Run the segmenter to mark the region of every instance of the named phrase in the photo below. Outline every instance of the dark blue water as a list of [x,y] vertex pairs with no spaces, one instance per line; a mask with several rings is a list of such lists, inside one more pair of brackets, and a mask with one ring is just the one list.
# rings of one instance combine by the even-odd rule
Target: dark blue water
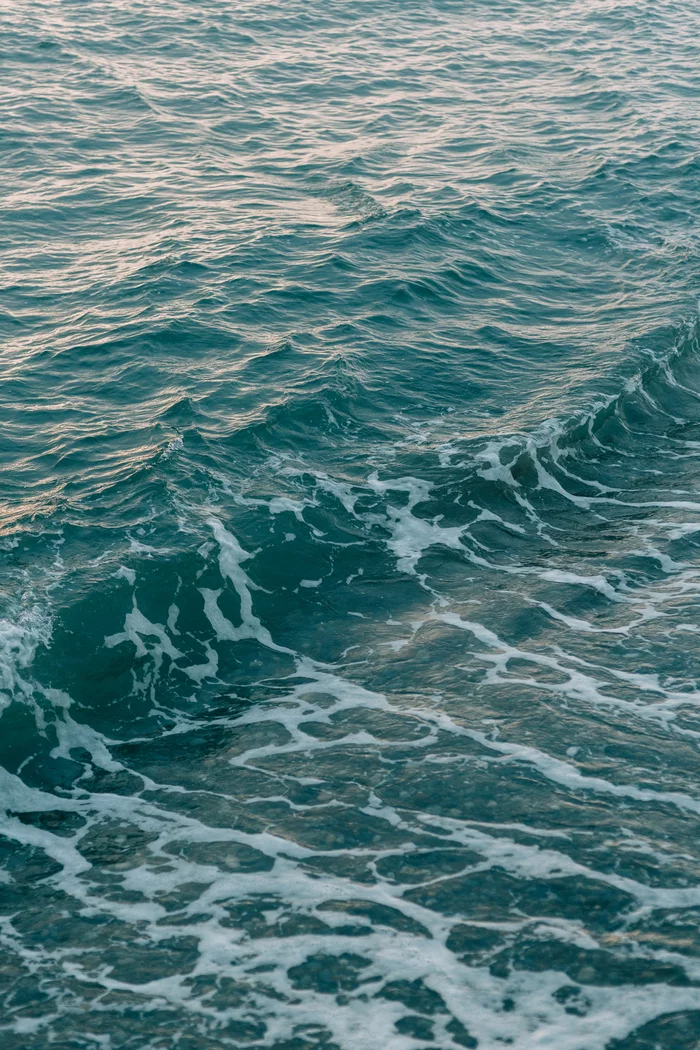
[[239,2],[21,0],[0,8],[1,281],[0,870],[0,1047],[9,1050],[500,1050],[696,1050],[700,1045],[700,684],[700,347],[696,305],[700,288],[700,9],[693,3],[602,0]]

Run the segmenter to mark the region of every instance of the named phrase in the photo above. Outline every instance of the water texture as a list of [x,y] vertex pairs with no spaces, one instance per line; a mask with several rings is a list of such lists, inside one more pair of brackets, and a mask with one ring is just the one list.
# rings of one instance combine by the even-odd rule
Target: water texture
[[696,1050],[700,1045],[700,684],[700,333],[696,321],[700,274],[700,7],[686,0],[390,0],[386,1],[21,0],[0,6],[1,279],[0,872],[0,1044],[4,1050],[500,1050]]

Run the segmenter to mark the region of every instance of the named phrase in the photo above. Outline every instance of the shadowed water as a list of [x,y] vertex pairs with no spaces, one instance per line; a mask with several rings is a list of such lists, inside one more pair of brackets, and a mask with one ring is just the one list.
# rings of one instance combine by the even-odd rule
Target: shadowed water
[[700,1043],[699,875],[700,337],[698,322],[700,139],[699,9],[689,2],[352,2],[22,2],[0,6],[2,130],[0,629],[0,1038],[3,1050],[461,1050],[696,1050]]

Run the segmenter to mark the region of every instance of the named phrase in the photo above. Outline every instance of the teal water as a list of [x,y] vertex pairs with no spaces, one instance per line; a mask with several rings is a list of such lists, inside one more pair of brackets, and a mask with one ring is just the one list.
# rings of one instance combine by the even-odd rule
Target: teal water
[[700,346],[696,304],[700,285],[700,9],[688,0],[494,0],[135,2],[22,1],[0,7],[2,351],[0,649],[0,1040],[3,1050],[461,1050],[696,1050],[700,1045],[700,684]]

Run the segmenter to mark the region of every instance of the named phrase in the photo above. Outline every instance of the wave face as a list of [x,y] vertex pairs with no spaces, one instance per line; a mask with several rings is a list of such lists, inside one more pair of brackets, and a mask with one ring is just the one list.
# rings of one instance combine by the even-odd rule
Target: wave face
[[3,91],[2,502],[0,506],[0,1042],[4,1050],[463,1050],[695,1050],[700,1044],[700,783],[700,338],[697,320],[700,176],[700,8],[688,2],[345,2],[24,3],[2,7]]

